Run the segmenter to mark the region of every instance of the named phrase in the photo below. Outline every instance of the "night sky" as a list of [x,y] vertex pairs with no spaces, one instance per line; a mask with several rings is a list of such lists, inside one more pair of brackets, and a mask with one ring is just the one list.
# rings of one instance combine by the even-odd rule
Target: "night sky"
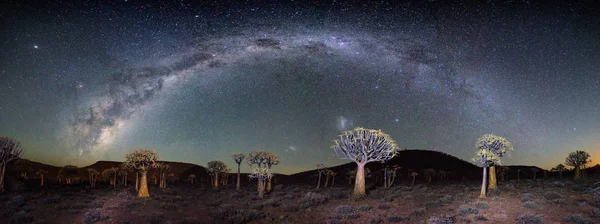
[[0,11],[0,136],[14,137],[23,143],[26,158],[58,166],[70,164],[84,166],[99,160],[122,161],[126,153],[136,148],[156,149],[162,160],[189,162],[204,165],[211,160],[221,160],[234,167],[231,155],[259,149],[274,152],[282,160],[273,172],[292,173],[314,168],[319,162],[331,166],[347,162],[336,158],[329,147],[340,132],[355,127],[381,129],[392,136],[401,148],[438,150],[469,161],[474,155],[474,142],[479,136],[489,133],[506,137],[515,147],[513,156],[504,160],[506,164],[536,165],[547,169],[563,161],[569,152],[581,149],[590,153],[594,164],[600,161],[600,12],[589,0],[576,3],[554,3],[482,1],[468,5],[448,1],[349,3],[330,1],[312,2],[282,1],[278,4],[171,1],[70,1],[47,3],[40,1],[3,1]]

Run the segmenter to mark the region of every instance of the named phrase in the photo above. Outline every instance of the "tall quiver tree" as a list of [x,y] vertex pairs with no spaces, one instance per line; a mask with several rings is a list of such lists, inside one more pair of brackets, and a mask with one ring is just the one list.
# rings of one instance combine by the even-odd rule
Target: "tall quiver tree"
[[255,168],[251,174],[249,176],[250,178],[254,178],[258,179],[258,194],[259,198],[262,198],[264,196],[265,186],[266,181],[270,178],[272,174],[271,173],[269,169],[265,167],[261,167],[263,168]]
[[574,167],[574,174],[575,172],[574,180],[579,180],[583,178],[582,172],[581,168],[582,169],[586,164],[591,163],[590,157],[591,157],[587,152],[583,151],[574,151],[576,152],[569,153],[569,154],[565,160],[565,165]]
[[46,170],[42,169],[39,169],[35,172],[37,173],[35,174],[40,176],[40,186],[44,186],[44,178],[45,176],[48,172]]
[[[508,155],[513,149],[512,145],[505,138],[498,136],[490,134],[485,134],[477,140],[476,145],[476,157],[472,160],[482,165],[483,169],[483,176],[480,197],[484,199],[487,195],[487,191],[486,191],[488,175],[487,174],[487,168],[492,165],[501,165],[501,157]],[[496,181],[494,173],[494,184]]]
[[23,152],[23,148],[21,146],[20,142],[10,138],[6,137],[0,137],[0,192],[4,192],[4,175],[6,170],[6,166],[11,160],[17,159],[21,157]]
[[566,171],[566,167],[562,164],[558,164],[554,169],[555,169],[555,171],[559,173],[559,177],[562,178],[562,172]]
[[59,175],[60,175],[65,178],[66,185],[67,184],[72,184],[73,179],[78,178],[79,174],[79,170],[77,166],[70,165],[66,165],[59,170]]
[[271,172],[270,171],[273,165],[278,165],[280,162],[279,157],[274,154],[270,152],[265,152],[265,162],[264,162],[266,167],[269,171],[270,175],[269,174],[266,181],[267,181],[266,191],[269,192],[273,191],[272,190],[272,177],[275,175]]
[[227,170],[227,165],[222,161],[209,161],[207,165],[207,170],[212,177],[213,175],[213,188],[218,188],[219,184],[219,176],[220,176],[222,172],[226,172]]
[[97,175],[98,177],[99,172],[96,170],[92,168],[88,168],[87,170],[88,172],[88,176],[90,184],[90,185],[93,189],[96,185]]
[[141,174],[140,187],[139,185],[138,196],[140,198],[145,198],[150,196],[148,189],[147,178],[147,172],[155,166],[159,157],[155,151],[148,149],[138,149],[130,153],[125,156],[126,160],[125,162],[125,166],[131,169],[135,170]]
[[[257,168],[262,168],[265,163],[266,157],[266,152],[261,150],[256,150],[251,152],[250,152],[246,158],[247,163],[251,168],[253,164],[255,164],[259,167]],[[258,183],[257,184],[257,191],[260,192],[261,190],[261,179],[256,177]],[[260,170],[256,171],[260,173],[260,174],[264,174],[264,172]],[[253,178],[251,174],[249,178]]]
[[[325,164],[317,164],[318,180],[317,186],[316,189],[319,189],[320,187],[321,179],[322,173],[323,175],[326,171],[326,168],[328,168],[323,165]],[[355,175],[355,171],[354,173],[351,175]]]
[[365,179],[365,165],[370,162],[376,161],[381,162],[391,159],[396,155],[398,148],[395,142],[391,137],[380,130],[365,129],[360,127],[352,130],[343,132],[336,141],[334,139],[334,145],[330,147],[335,151],[336,155],[342,158],[354,161],[357,165],[357,169],[353,194],[355,196],[363,196],[366,194]]
[[241,163],[245,157],[245,154],[233,154],[232,157],[238,166],[237,175],[236,190],[238,190],[239,191],[241,187],[240,182],[240,169]]

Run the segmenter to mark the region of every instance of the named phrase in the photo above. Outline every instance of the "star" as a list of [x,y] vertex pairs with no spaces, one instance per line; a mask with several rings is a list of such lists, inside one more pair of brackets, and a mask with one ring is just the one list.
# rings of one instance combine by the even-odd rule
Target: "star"
[[38,49],[39,48],[38,45],[34,45],[34,47],[33,45],[34,49]]

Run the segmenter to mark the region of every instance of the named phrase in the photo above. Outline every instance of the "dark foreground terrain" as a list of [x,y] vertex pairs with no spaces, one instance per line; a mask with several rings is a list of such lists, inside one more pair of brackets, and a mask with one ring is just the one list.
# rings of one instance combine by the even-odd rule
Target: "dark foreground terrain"
[[205,183],[193,185],[185,183],[162,190],[150,183],[151,199],[136,199],[134,187],[101,185],[94,189],[82,185],[74,186],[58,185],[28,189],[0,195],[1,223],[532,223],[600,223],[600,179],[592,177],[580,183],[558,178],[542,180],[512,180],[499,184],[500,190],[492,193],[485,199],[478,199],[480,183],[474,182],[463,183],[459,182],[409,186],[409,182],[390,188],[373,188],[364,199],[350,199],[351,186],[345,184],[318,190],[314,186],[302,185],[277,185],[273,192],[261,199],[257,197],[256,186],[247,186],[238,193],[232,184],[214,190]]

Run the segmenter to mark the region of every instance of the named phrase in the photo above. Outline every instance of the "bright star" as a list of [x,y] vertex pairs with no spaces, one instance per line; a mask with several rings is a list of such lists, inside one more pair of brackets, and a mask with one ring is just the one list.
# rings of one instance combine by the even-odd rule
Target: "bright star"
[[38,49],[38,45],[34,45],[34,48],[37,49]]

